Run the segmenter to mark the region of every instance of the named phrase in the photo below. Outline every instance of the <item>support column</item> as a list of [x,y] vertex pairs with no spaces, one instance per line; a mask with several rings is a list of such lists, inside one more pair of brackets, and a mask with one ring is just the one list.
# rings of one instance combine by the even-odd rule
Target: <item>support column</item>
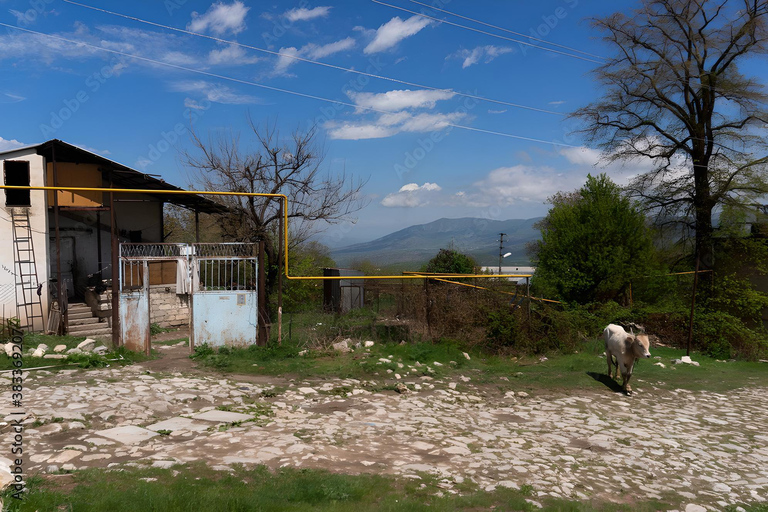
[[[118,234],[116,224],[116,214],[115,209],[114,192],[109,193],[110,198],[111,238],[112,298],[112,342],[114,347],[120,347],[122,342],[120,336],[119,296],[120,290],[119,244]],[[109,182],[110,188],[114,188],[110,170]]]
[[[65,300],[67,289],[63,281],[61,263],[61,247],[59,217],[58,189],[53,191],[55,236],[56,266],[57,282],[58,286],[57,301],[62,318],[61,333],[66,334],[68,326],[68,312],[64,305],[69,302]],[[57,171],[57,163],[55,153],[55,143],[51,143],[53,187],[58,186]]]

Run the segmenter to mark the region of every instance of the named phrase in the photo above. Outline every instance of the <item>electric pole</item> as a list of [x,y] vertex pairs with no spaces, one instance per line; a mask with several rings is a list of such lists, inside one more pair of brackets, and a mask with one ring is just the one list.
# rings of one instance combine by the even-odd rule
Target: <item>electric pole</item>
[[502,273],[503,248],[503,237],[507,235],[504,233],[500,233],[499,246],[499,275],[503,274]]

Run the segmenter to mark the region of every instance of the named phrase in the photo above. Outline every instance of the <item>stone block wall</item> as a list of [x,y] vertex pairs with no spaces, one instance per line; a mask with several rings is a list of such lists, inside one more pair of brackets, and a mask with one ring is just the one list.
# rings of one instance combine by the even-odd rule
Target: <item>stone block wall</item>
[[189,324],[189,294],[176,295],[176,285],[152,285],[150,288],[150,319],[151,323],[156,323],[162,327],[176,327]]

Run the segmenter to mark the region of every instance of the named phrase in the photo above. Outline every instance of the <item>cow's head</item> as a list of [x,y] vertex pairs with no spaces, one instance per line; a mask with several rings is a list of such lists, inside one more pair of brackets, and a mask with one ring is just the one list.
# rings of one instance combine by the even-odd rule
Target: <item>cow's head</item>
[[650,358],[651,356],[649,349],[650,343],[648,335],[642,334],[638,334],[629,337],[633,338],[631,344],[633,352],[636,358]]

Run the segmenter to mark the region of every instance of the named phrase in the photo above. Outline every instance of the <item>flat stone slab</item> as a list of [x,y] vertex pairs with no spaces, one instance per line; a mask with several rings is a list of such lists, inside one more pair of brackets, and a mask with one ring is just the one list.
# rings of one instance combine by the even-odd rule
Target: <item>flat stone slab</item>
[[147,426],[146,428],[152,431],[157,432],[161,430],[174,431],[187,430],[185,431],[200,432],[205,431],[211,427],[210,424],[183,417],[175,417]]
[[194,419],[220,423],[232,423],[245,421],[254,419],[253,416],[227,411],[211,410],[191,417]]
[[155,432],[139,427],[130,425],[128,426],[122,426],[94,432],[94,434],[111,439],[124,444],[136,444],[147,440],[155,436],[160,435]]

